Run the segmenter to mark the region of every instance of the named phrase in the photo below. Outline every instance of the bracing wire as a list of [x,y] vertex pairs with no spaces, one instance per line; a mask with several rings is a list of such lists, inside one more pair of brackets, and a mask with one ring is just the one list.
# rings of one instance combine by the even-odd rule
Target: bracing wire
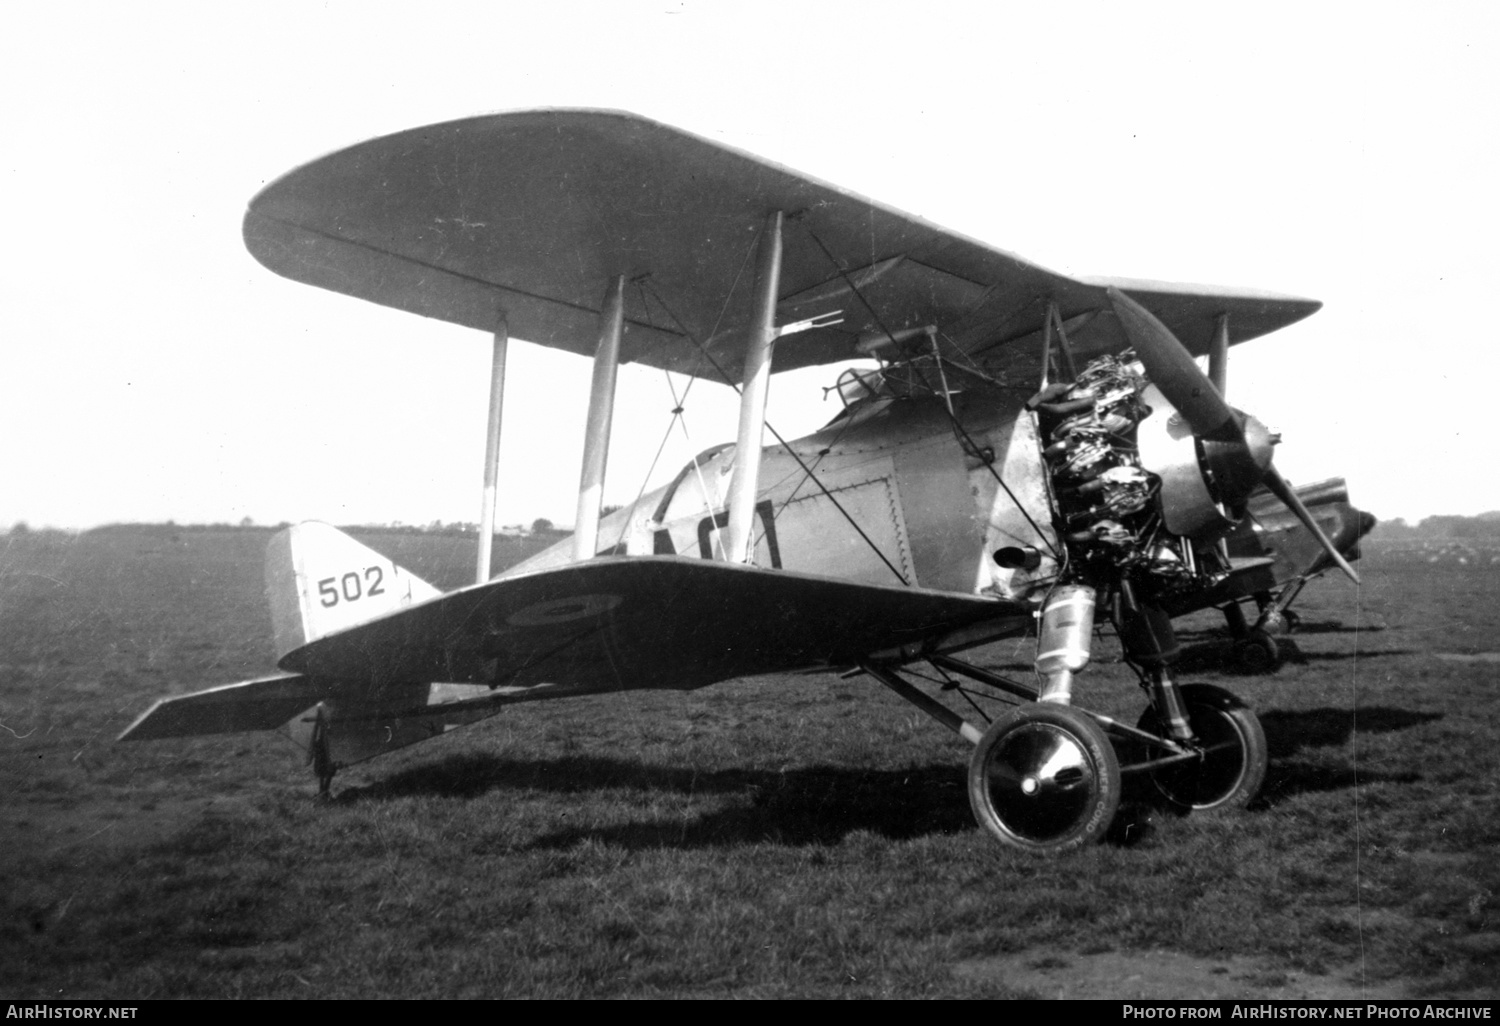
[[[802,220],[796,219],[835,269],[853,295],[859,300],[882,334],[894,342],[894,336],[856,284],[834,257],[818,235]],[[984,466],[1023,516],[1039,538],[1047,547],[1055,559],[1063,558],[1048,536],[1033,519],[1030,513],[1014,494],[993,465],[993,460],[981,460]],[[977,455],[981,450],[951,410],[946,410],[953,430],[966,452]],[[915,364],[909,362],[908,367],[917,377],[925,388],[931,391],[931,385]]]
[[944,690],[956,690],[981,718],[988,724],[993,722],[991,717],[979,706],[967,689],[953,679],[947,671],[934,663],[930,663],[944,679]]
[[[648,470],[642,478],[637,495],[630,505],[622,521],[620,531],[612,548],[617,551],[625,541],[632,520],[670,437],[673,424],[682,413],[682,405],[678,400],[670,378],[670,372],[664,372],[667,376],[667,382],[674,399],[673,421],[669,422]],[[652,321],[645,294],[640,281],[631,282],[636,286],[648,327],[657,328]]]
[[[832,492],[820,481],[802,458],[770,423],[766,421],[765,426],[803,471],[817,486],[861,538],[903,585],[910,586],[911,582],[890,560],[836,498]],[[648,280],[646,285],[657,302],[668,314],[681,332],[694,343],[726,384],[739,394],[740,388],[709,351],[682,322]]]

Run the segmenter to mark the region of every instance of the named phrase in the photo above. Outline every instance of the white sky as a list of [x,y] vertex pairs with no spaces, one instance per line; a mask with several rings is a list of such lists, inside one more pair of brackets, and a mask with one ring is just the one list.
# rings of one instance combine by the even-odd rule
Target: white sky
[[[1500,369],[1487,301],[1500,277],[1496,194],[1500,187],[1500,4],[778,3],[271,4],[19,4],[8,8],[0,56],[3,363],[0,367],[0,523],[84,527],[115,520],[477,521],[490,343],[487,336],[289,282],[260,267],[242,248],[239,225],[248,199],[272,178],[328,151],[388,132],[489,111],[549,105],[624,108],[765,156],[1063,271],[1261,287],[1323,299],[1326,309],[1301,324],[1233,351],[1229,398],[1284,433],[1276,464],[1294,483],[1343,474],[1357,503],[1384,518],[1500,510],[1492,394]],[[586,359],[512,343],[503,451],[500,521],[572,520],[588,380]],[[623,369],[607,501],[634,497],[674,405],[659,372]],[[675,437],[654,477],[670,476],[697,450],[733,437],[733,395],[701,381],[689,401],[690,441]],[[791,438],[833,415],[826,369],[775,377],[771,422]]]

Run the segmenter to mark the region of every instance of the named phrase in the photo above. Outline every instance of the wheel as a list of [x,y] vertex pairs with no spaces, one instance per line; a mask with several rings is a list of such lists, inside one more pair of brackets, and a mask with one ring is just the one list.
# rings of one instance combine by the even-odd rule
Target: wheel
[[1272,672],[1280,667],[1281,657],[1280,648],[1274,638],[1259,628],[1252,628],[1245,637],[1234,644],[1234,657],[1237,664],[1242,671],[1249,673],[1263,673]]
[[[1204,813],[1242,808],[1258,794],[1267,772],[1268,746],[1257,715],[1231,693],[1208,684],[1191,684],[1180,687],[1183,705],[1203,753],[1199,759],[1167,766],[1151,773],[1151,781],[1160,797],[1176,811]],[[1164,735],[1167,728],[1160,723],[1154,708],[1148,708],[1139,719],[1139,728]]]
[[1255,628],[1270,636],[1275,637],[1292,634],[1296,631],[1300,623],[1300,616],[1293,611],[1280,611],[1268,610],[1262,615]]
[[1065,705],[1035,703],[1023,706],[991,725],[972,756],[969,772],[969,796],[976,819],[991,834],[1005,844],[1028,851],[1050,853],[1079,847],[1100,840],[1108,829],[1120,802],[1121,780],[1115,751],[1100,727],[1088,715]]

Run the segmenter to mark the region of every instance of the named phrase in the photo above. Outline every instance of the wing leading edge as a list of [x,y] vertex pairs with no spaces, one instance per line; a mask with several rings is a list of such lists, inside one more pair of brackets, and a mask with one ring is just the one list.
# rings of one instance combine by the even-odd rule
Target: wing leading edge
[[[246,245],[259,262],[287,277],[392,307],[488,331],[495,328],[502,309],[514,337],[592,355],[605,285],[616,274],[649,280],[628,292],[622,360],[711,377],[740,370],[751,297],[739,276],[746,253],[768,210],[788,213],[778,318],[780,324],[842,308],[844,323],[799,333],[777,346],[777,371],[855,358],[857,340],[868,332],[935,325],[959,348],[1008,372],[1034,367],[1037,354],[1006,351],[1040,331],[1049,303],[1055,303],[1081,358],[1127,345],[1105,295],[1105,280],[1077,280],[774,163],[632,114],[594,110],[538,110],[486,116],[416,129],[358,144],[293,170],[253,198],[243,226]],[[1252,290],[1137,282],[1122,285],[1159,317],[1195,354],[1208,351],[1219,315],[1229,313],[1231,343],[1253,338],[1305,317],[1320,307],[1316,301]]]

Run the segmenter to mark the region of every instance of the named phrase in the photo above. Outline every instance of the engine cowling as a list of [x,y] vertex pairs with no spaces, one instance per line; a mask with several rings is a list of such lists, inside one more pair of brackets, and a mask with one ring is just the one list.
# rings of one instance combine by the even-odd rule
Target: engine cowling
[[1185,421],[1153,385],[1146,388],[1141,400],[1152,411],[1136,427],[1137,454],[1143,468],[1160,479],[1158,501],[1165,525],[1173,534],[1192,538],[1207,537],[1231,529],[1239,520],[1215,493],[1205,466],[1206,462],[1202,444]]

